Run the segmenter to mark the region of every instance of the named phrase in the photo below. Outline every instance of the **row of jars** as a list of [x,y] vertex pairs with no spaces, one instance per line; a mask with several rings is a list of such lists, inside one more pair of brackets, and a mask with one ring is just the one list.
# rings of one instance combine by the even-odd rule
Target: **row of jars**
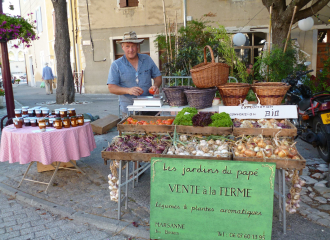
[[50,111],[48,108],[44,108],[38,107],[30,108],[27,106],[22,107],[22,109],[15,109],[15,117],[45,117],[51,114],[55,115],[57,117],[62,117],[60,118],[76,116],[76,113],[75,108],[66,108],[56,109],[51,112]]
[[62,127],[66,128],[70,128],[70,126],[75,127],[84,125],[84,119],[83,115],[77,115],[79,116],[65,117],[64,116],[63,121],[60,117],[52,118],[54,117],[49,118],[45,117],[46,118],[37,118],[33,117],[29,118],[21,118],[23,117],[14,118],[13,121],[16,128],[22,128],[24,124],[24,126],[30,126],[35,127],[39,126],[40,129],[46,129],[46,127],[53,127],[57,129],[62,129]]

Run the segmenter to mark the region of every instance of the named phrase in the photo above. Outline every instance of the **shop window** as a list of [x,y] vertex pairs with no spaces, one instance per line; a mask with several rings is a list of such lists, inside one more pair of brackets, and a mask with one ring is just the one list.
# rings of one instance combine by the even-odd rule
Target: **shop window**
[[16,61],[15,56],[13,52],[9,52],[8,56],[9,54],[9,60],[11,61],[15,61],[15,59]]
[[[150,45],[149,38],[142,38],[144,39],[143,43],[139,44],[138,47],[138,53],[146,54],[150,56]],[[116,42],[122,40],[114,40],[113,43],[115,54],[115,60],[123,56],[124,55],[124,51],[122,49],[121,44],[117,44]]]
[[131,7],[137,7],[139,2],[138,0],[120,0],[120,4],[119,2],[120,8]]

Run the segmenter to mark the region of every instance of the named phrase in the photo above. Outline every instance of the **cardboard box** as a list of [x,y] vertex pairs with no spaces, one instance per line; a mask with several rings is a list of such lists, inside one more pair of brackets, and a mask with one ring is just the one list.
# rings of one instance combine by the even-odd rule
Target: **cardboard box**
[[109,114],[105,117],[92,122],[91,124],[93,132],[99,134],[104,134],[114,127],[118,126],[117,125],[121,120],[118,116]]

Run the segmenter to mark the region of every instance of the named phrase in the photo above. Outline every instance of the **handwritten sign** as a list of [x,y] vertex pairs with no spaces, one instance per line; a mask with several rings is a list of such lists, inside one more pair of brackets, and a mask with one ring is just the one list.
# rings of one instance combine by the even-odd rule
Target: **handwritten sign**
[[150,239],[256,239],[260,240],[271,239],[274,189],[274,180],[276,164],[272,163],[246,162],[187,159],[153,158],[151,162],[150,219]]
[[259,105],[261,106],[256,105],[253,105],[249,106],[220,106],[219,108],[219,112],[225,112],[229,114],[232,119],[236,118],[239,119],[273,119],[271,118],[278,119],[294,119],[298,117],[297,112],[297,106],[295,105]]

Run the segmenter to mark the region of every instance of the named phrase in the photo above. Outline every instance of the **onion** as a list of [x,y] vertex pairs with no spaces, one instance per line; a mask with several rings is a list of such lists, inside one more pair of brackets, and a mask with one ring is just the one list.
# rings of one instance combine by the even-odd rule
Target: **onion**
[[300,160],[300,157],[298,155],[294,155],[296,156],[292,157],[292,159],[299,160]]
[[265,153],[266,157],[269,157],[267,158],[271,157],[272,153],[270,150],[266,150]]
[[282,150],[280,151],[279,151],[277,155],[281,158],[284,158],[288,155]]
[[263,148],[265,148],[267,146],[265,142],[262,140],[258,142],[258,147]]
[[248,157],[251,157],[256,156],[256,152],[252,151],[254,150],[247,149],[249,150],[245,150],[244,154]]
[[253,149],[255,152],[259,152],[260,150],[260,148],[258,147],[256,147]]
[[293,155],[292,157],[298,154],[298,152],[295,148],[291,147],[293,148],[289,148],[289,152]]
[[277,155],[278,155],[278,154],[280,150],[281,149],[277,148],[274,150],[274,154]]
[[263,158],[263,153],[261,152],[257,152],[256,157],[259,158]]
[[245,146],[243,144],[239,144],[237,147],[237,148],[240,152],[243,148]]

